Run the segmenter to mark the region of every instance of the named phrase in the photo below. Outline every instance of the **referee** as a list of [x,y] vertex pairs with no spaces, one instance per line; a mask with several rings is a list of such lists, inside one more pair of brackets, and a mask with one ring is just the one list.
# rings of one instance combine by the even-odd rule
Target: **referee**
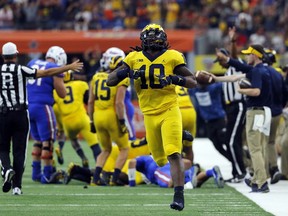
[[[66,66],[44,70],[39,70],[20,65],[16,63],[18,53],[16,45],[14,43],[8,42],[2,46],[2,54],[4,62],[0,67],[0,157],[1,173],[4,180],[2,190],[6,193],[10,191],[11,187],[13,188],[13,195],[18,195],[22,194],[21,187],[22,189],[22,178],[25,166],[26,156],[26,150],[28,142],[30,126],[29,123],[29,117],[27,109],[28,105],[27,101],[26,84],[27,79],[33,79],[46,76],[52,76],[70,70],[74,70],[78,71],[83,68],[83,63],[78,60]],[[13,164],[11,167],[10,152],[10,143],[12,140],[12,146]]]

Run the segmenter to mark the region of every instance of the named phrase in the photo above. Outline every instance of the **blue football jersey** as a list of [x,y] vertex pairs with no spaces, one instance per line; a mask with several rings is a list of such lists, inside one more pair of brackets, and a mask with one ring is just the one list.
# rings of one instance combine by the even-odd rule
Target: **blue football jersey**
[[[52,106],[54,102],[53,93],[54,86],[53,81],[53,77],[41,77],[43,78],[38,78],[34,80],[29,80],[27,84],[28,96],[28,100],[29,104],[33,104],[33,103],[50,105]],[[44,70],[46,69],[60,67],[56,64],[51,62],[43,61],[45,60],[33,59],[35,60],[31,60],[28,64],[29,67],[34,68],[38,70]]]

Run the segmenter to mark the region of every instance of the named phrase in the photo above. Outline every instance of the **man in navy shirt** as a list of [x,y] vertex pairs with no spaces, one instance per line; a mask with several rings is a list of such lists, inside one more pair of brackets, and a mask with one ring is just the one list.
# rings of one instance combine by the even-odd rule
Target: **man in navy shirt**
[[240,63],[238,60],[232,59],[217,51],[217,58],[225,61],[230,65],[242,71],[243,75],[236,75],[221,77],[214,76],[215,81],[221,82],[234,82],[245,77],[249,79],[251,83],[251,88],[239,88],[237,92],[246,95],[247,101],[246,124],[246,130],[247,142],[253,164],[254,174],[252,179],[245,179],[245,183],[252,188],[252,192],[268,193],[269,189],[267,179],[267,175],[265,167],[265,159],[264,155],[265,149],[268,144],[270,131],[271,117],[272,97],[272,87],[271,76],[269,72],[262,62],[265,53],[264,48],[260,45],[255,44],[250,46],[247,50],[242,50],[242,53],[246,55],[246,60],[248,65]]

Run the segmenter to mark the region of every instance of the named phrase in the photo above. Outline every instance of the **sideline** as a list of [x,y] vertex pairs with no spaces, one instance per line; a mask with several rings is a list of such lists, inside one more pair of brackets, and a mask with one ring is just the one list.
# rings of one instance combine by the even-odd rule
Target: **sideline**
[[[287,203],[288,197],[288,181],[281,181],[273,185],[269,184],[270,192],[266,194],[249,193],[250,189],[244,183],[228,183],[229,186],[233,187],[242,194],[250,199],[257,204],[266,211],[276,216],[288,216],[288,207]],[[206,138],[196,138],[193,143],[194,159],[195,163],[199,163],[204,169],[209,169],[217,164],[220,168],[224,179],[228,179],[232,177],[231,170],[231,166],[228,160],[219,153],[217,151],[210,140]]]

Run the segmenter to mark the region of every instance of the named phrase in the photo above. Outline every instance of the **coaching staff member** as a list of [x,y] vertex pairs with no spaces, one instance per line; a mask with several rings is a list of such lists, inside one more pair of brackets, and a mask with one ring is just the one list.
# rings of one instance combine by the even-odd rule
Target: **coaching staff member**
[[[33,79],[48,76],[52,76],[70,70],[74,70],[79,71],[83,66],[83,62],[76,61],[71,64],[62,67],[43,70],[39,70],[16,64],[18,51],[16,46],[14,43],[8,42],[2,46],[2,55],[5,62],[0,67],[0,157],[1,173],[4,180],[2,189],[5,193],[10,191],[11,187],[13,188],[13,194],[18,195],[22,194],[21,188],[22,184],[22,177],[24,170],[26,158],[26,149],[28,141],[30,127],[29,122],[29,117],[27,109],[28,105],[27,101],[26,84],[27,79]],[[10,151],[10,143],[12,141],[13,166],[12,167],[9,155]]]

